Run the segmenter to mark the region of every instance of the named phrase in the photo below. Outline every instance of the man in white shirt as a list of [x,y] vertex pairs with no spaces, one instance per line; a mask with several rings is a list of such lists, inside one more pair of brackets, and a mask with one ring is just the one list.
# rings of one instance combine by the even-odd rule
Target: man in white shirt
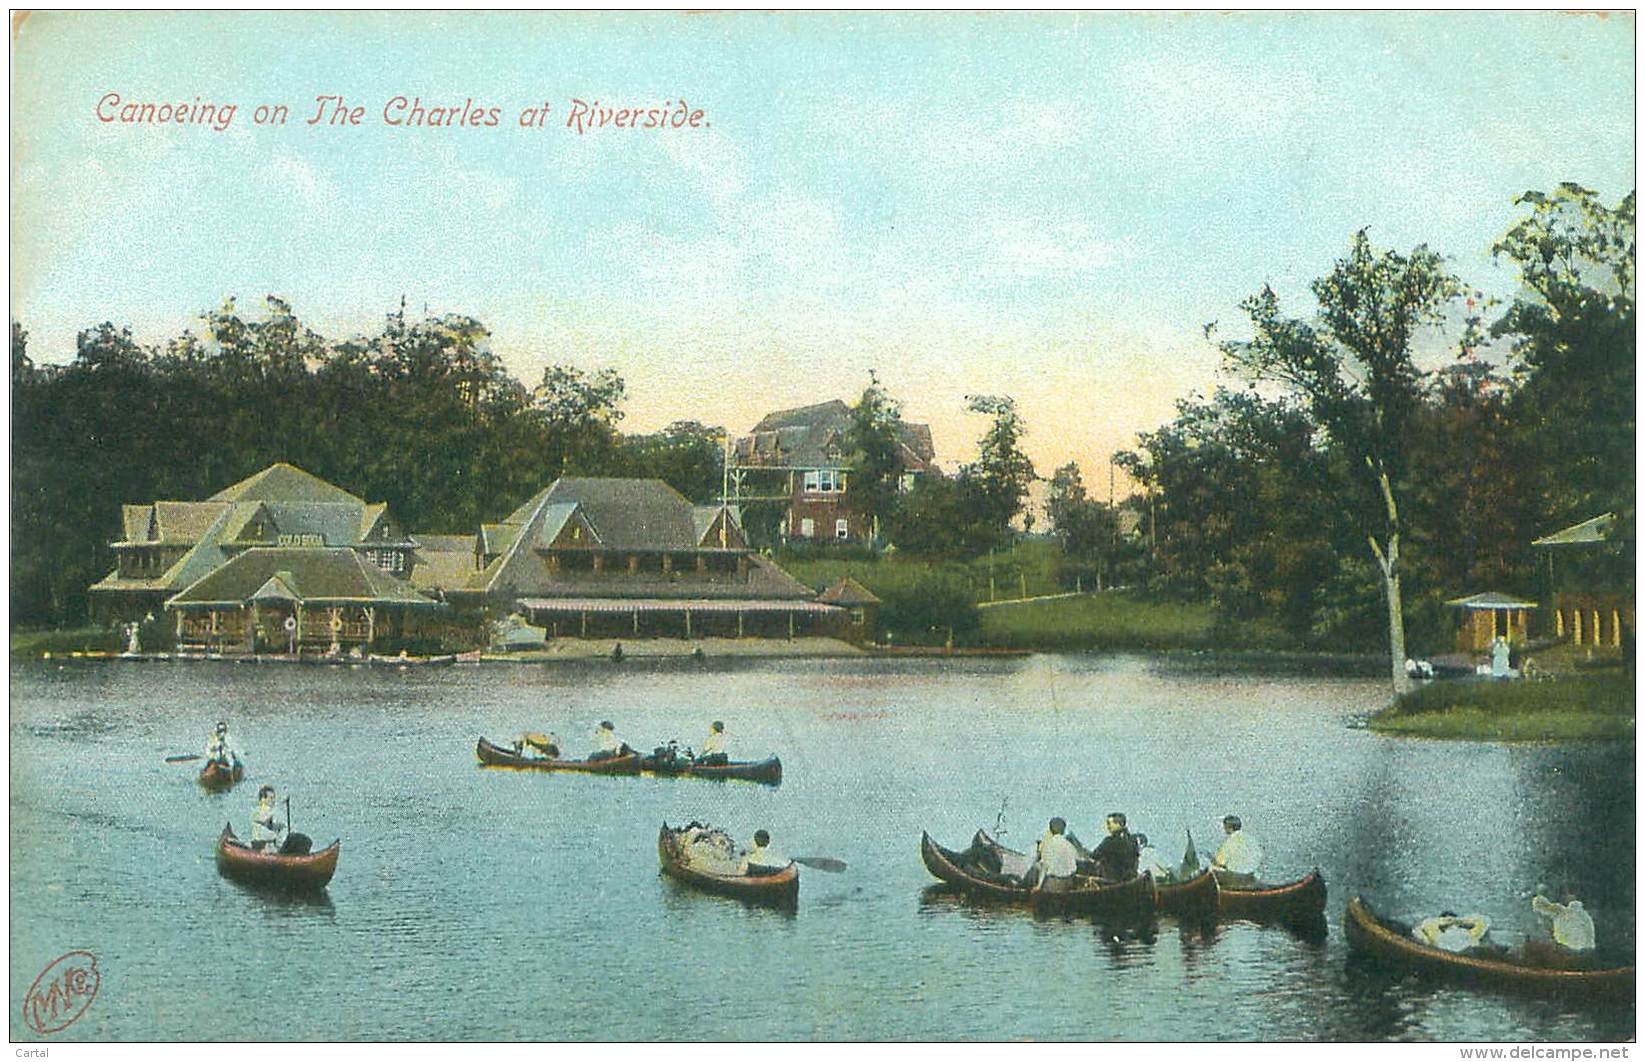
[[769,833],[763,829],[755,831],[752,847],[747,851],[743,861],[744,872],[749,875],[757,876],[777,873],[786,867],[790,861],[772,846]]
[[1137,874],[1147,873],[1151,875],[1155,883],[1170,883],[1173,879],[1174,869],[1164,863],[1157,850],[1151,845],[1146,834],[1138,833],[1133,836],[1138,847],[1138,857]]
[[240,760],[230,740],[226,721],[219,721],[208,741],[206,752],[207,763],[218,763],[229,769]]
[[1540,894],[1531,899],[1532,909],[1538,914],[1551,919],[1550,929],[1553,942],[1561,948],[1577,955],[1591,953],[1596,946],[1595,927],[1591,916],[1587,914],[1580,899],[1567,895],[1565,904],[1553,903]]
[[613,724],[609,721],[602,721],[596,731],[596,750],[589,756],[589,760],[601,760],[613,758],[621,754],[623,743],[616,738]]
[[710,733],[704,741],[697,761],[706,766],[724,765],[729,762],[725,749],[724,724],[720,721],[716,721],[711,724]]
[[1449,910],[1438,916],[1425,919],[1413,929],[1412,936],[1426,945],[1454,953],[1461,953],[1482,943],[1489,929],[1489,921],[1483,915],[1459,916]]
[[260,788],[258,795],[258,802],[252,816],[250,844],[253,849],[259,851],[278,852],[280,845],[280,833],[285,826],[275,818],[276,793],[273,785],[265,785]]
[[1047,833],[1038,844],[1038,856],[1036,861],[1037,879],[1033,887],[1037,890],[1052,892],[1069,891],[1073,886],[1073,879],[1077,868],[1078,854],[1074,846],[1065,835],[1066,823],[1061,817],[1050,819]]
[[1217,870],[1242,877],[1254,879],[1261,862],[1261,848],[1257,842],[1242,832],[1242,822],[1237,815],[1226,815],[1223,820],[1225,838],[1212,860],[1213,867]]

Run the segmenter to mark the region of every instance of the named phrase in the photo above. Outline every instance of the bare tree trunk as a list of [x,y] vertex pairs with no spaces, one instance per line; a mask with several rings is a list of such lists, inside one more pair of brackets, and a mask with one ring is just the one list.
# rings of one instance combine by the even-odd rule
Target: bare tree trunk
[[1406,656],[1403,623],[1400,575],[1396,569],[1392,574],[1385,574],[1385,590],[1388,612],[1392,685],[1396,696],[1411,691],[1413,683],[1404,666]]
[[1393,690],[1396,696],[1409,692],[1413,686],[1412,680],[1405,670],[1404,663],[1406,657],[1399,566],[1399,532],[1398,511],[1387,473],[1378,469],[1378,481],[1386,507],[1390,532],[1385,549],[1374,536],[1368,536],[1369,544],[1383,575],[1385,598],[1388,611],[1390,664]]

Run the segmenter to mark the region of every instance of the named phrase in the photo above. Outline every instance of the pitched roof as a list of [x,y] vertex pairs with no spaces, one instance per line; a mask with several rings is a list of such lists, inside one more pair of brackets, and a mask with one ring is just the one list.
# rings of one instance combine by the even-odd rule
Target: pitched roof
[[364,500],[292,465],[282,462],[273,465],[211,496],[210,501],[245,501],[324,502],[365,506]]
[[1614,513],[1605,513],[1553,533],[1547,536],[1533,540],[1532,546],[1542,548],[1569,546],[1584,546],[1600,544],[1612,541],[1610,537],[1616,518]]
[[[852,457],[849,440],[853,410],[844,401],[836,400],[774,412],[761,419],[750,434],[734,441],[734,459],[746,465],[795,468],[850,468]],[[908,471],[926,472],[934,469],[935,452],[929,425],[921,423],[899,422],[899,440],[903,464]]]
[[419,550],[420,555],[425,556],[430,553],[461,553],[470,559],[474,553],[475,535],[442,535],[418,533],[413,540]]
[[274,548],[250,548],[167,600],[167,606],[243,605],[262,592],[286,593],[308,605],[355,604],[438,607],[435,602],[420,594],[409,584],[365,562],[355,550],[344,548]]
[[818,596],[818,600],[827,603],[848,606],[878,604],[881,600],[860,583],[848,576],[845,576]]
[[1538,608],[1537,603],[1498,592],[1482,592],[1468,596],[1445,601],[1446,606],[1472,610],[1519,609]]
[[539,496],[548,507],[544,515],[559,512],[558,505],[570,503],[579,509],[593,527],[602,545],[613,550],[689,550],[697,547],[692,503],[660,479],[562,477]]

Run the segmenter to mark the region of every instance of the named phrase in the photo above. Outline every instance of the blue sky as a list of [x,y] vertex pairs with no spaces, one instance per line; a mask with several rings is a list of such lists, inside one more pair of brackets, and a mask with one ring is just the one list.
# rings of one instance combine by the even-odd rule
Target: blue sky
[[[552,362],[616,367],[629,383],[628,427],[647,430],[686,417],[744,430],[766,409],[857,394],[872,366],[915,419],[931,421],[944,460],[969,458],[981,421],[962,412],[966,393],[1012,393],[1029,420],[1028,450],[1043,471],[1076,458],[1096,480],[1109,452],[1170,417],[1174,399],[1215,385],[1217,360],[1200,326],[1238,321],[1237,302],[1267,282],[1298,299],[1364,225],[1380,246],[1434,246],[1467,282],[1504,297],[1516,284],[1488,247],[1515,219],[1514,195],[1575,179],[1614,201],[1634,186],[1634,23],[1631,14],[1472,13],[1160,14],[49,14],[32,16],[14,39],[12,82],[12,309],[39,360],[67,360],[76,330],[109,318],[151,342],[170,337],[232,292],[250,309],[275,292],[327,336],[371,330],[405,295],[412,309],[474,314],[493,330],[493,346],[528,385]],[[652,107],[683,98],[707,117],[707,129],[567,131],[564,124],[571,98]],[[98,123],[93,108],[108,91],[130,100],[239,103],[230,129]],[[383,104],[400,94],[434,105],[501,107],[499,128],[395,129],[382,124]],[[305,126],[317,94],[338,94],[367,108],[359,129]],[[251,108],[266,101],[291,108],[285,127],[254,126]],[[521,109],[549,102],[547,129],[518,129]]]

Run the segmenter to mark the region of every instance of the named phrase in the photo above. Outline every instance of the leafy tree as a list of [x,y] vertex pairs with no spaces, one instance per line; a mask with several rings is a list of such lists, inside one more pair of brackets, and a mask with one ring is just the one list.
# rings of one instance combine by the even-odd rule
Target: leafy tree
[[1117,546],[1117,525],[1114,513],[1105,505],[1088,497],[1077,462],[1070,462],[1056,469],[1049,483],[1046,508],[1054,532],[1061,541],[1065,557],[1063,582],[1076,584],[1075,576],[1090,578],[1093,586],[1098,586]]
[[992,417],[991,421],[980,441],[977,461],[963,469],[963,475],[975,485],[983,521],[993,528],[996,538],[1002,542],[1009,538],[1009,524],[1023,509],[1030,485],[1037,477],[1031,461],[1021,449],[1020,443],[1027,429],[1010,396],[974,395],[967,397],[968,410]]
[[901,478],[904,472],[901,437],[901,404],[887,393],[871,369],[869,384],[852,410],[847,439],[848,449],[853,453],[852,470],[847,481],[846,501],[849,507],[869,518],[875,540],[879,538],[881,522],[891,516],[898,499]]
[[694,420],[672,422],[659,433],[625,436],[621,441],[619,454],[613,470],[629,476],[659,478],[695,502],[705,504],[719,500],[723,487],[725,428],[705,425]]
[[1635,485],[1635,195],[1631,192],[1609,209],[1593,191],[1567,181],[1550,193],[1529,190],[1515,201],[1529,211],[1492,249],[1518,266],[1526,290],[1491,327],[1496,336],[1513,336],[1514,366],[1525,382],[1515,401],[1517,418],[1529,427],[1546,457],[1546,493],[1551,517],[1576,521],[1607,511],[1632,511]]
[[1277,383],[1300,400],[1317,426],[1339,447],[1351,468],[1342,496],[1378,564],[1385,599],[1392,682],[1398,693],[1408,689],[1401,589],[1403,520],[1398,501],[1407,469],[1409,429],[1420,399],[1420,375],[1412,359],[1411,341],[1419,328],[1440,323],[1444,308],[1462,293],[1459,282],[1444,269],[1441,257],[1422,245],[1407,255],[1375,249],[1362,229],[1330,273],[1310,285],[1320,310],[1314,322],[1283,315],[1277,295],[1268,287],[1240,304],[1252,323],[1252,338],[1219,343],[1226,362],[1256,380]]
[[921,476],[900,501],[890,521],[890,540],[899,549],[924,556],[959,558],[979,556],[1000,542],[999,530],[986,515],[986,500],[979,485],[970,477],[962,475],[955,477]]

